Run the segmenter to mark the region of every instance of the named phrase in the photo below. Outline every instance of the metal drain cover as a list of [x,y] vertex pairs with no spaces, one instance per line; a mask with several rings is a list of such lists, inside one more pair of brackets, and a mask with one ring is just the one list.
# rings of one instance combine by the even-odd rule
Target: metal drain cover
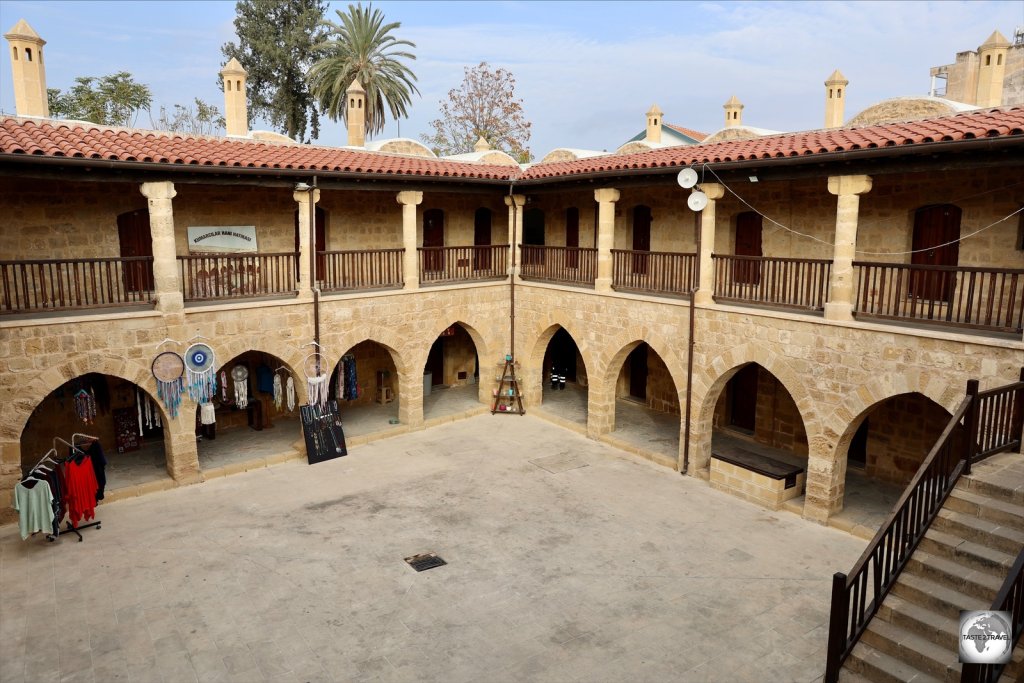
[[440,557],[432,553],[425,553],[404,558],[403,560],[418,572],[420,572],[440,566],[446,565],[446,562]]

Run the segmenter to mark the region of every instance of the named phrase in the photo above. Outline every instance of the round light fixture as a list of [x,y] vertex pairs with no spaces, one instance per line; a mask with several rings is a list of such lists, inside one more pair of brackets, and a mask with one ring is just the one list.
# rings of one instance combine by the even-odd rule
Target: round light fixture
[[696,212],[702,211],[708,205],[708,199],[706,194],[700,191],[695,191],[688,197],[687,202],[690,209]]
[[695,186],[698,180],[698,174],[694,169],[687,167],[680,171],[677,176],[677,182],[683,189],[689,189]]

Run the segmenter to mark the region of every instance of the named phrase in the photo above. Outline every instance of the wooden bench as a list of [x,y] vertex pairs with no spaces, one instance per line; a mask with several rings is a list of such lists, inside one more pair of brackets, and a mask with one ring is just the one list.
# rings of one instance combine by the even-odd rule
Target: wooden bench
[[765,456],[738,446],[713,447],[710,471],[710,483],[715,488],[729,492],[772,509],[777,509],[784,501],[797,497],[803,493],[806,476],[804,468]]

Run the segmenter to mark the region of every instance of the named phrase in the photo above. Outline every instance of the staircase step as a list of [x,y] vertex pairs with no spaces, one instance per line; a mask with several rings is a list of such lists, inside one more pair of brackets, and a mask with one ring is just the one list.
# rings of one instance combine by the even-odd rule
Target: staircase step
[[875,618],[908,630],[921,636],[941,647],[956,649],[959,643],[958,629],[959,625],[958,618],[951,618],[948,613],[935,611],[910,601],[895,593],[890,593],[884,600]]
[[942,683],[945,679],[939,679],[917,669],[902,661],[876,649],[864,642],[863,638],[855,646],[844,664],[844,671],[855,674],[875,683]]
[[919,548],[909,559],[905,571],[931,580],[970,596],[976,596],[982,604],[990,604],[994,598],[1002,584],[1001,580],[993,574],[977,570],[970,570],[954,560],[931,554]]
[[939,680],[953,680],[959,677],[961,666],[957,660],[957,652],[955,648],[942,646],[928,640],[908,630],[885,621],[872,620],[860,639],[875,649],[899,660],[907,665]]
[[952,559],[970,569],[980,570],[995,575],[1002,580],[1007,574],[1016,556],[972,542],[940,530],[929,528],[921,542],[919,548],[931,554]]
[[839,683],[872,683],[872,679],[867,678],[859,674],[844,668],[840,670],[838,679]]
[[1024,546],[1024,530],[1003,526],[996,522],[944,508],[940,509],[932,527],[966,539],[974,539],[980,544],[1016,556]]
[[1024,505],[1024,489],[1021,490],[1005,487],[995,483],[976,478],[973,476],[969,476],[964,480],[968,491],[973,493],[995,498],[1019,505]]
[[970,596],[920,576],[903,572],[897,580],[890,594],[898,595],[906,601],[933,612],[946,619],[958,620],[960,611],[967,609],[983,609],[987,605]]
[[952,492],[944,508],[968,514],[1006,526],[1024,530],[1024,506],[1015,504],[1002,499],[986,496],[961,488],[962,480]]

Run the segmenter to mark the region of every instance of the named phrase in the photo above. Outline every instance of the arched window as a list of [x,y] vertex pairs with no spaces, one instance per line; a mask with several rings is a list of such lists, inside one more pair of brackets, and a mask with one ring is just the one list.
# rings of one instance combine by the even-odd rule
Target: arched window
[[991,64],[991,55],[986,55],[985,62],[985,66],[990,66]]
[[31,48],[25,48],[26,60],[30,62],[32,61],[32,53]]

